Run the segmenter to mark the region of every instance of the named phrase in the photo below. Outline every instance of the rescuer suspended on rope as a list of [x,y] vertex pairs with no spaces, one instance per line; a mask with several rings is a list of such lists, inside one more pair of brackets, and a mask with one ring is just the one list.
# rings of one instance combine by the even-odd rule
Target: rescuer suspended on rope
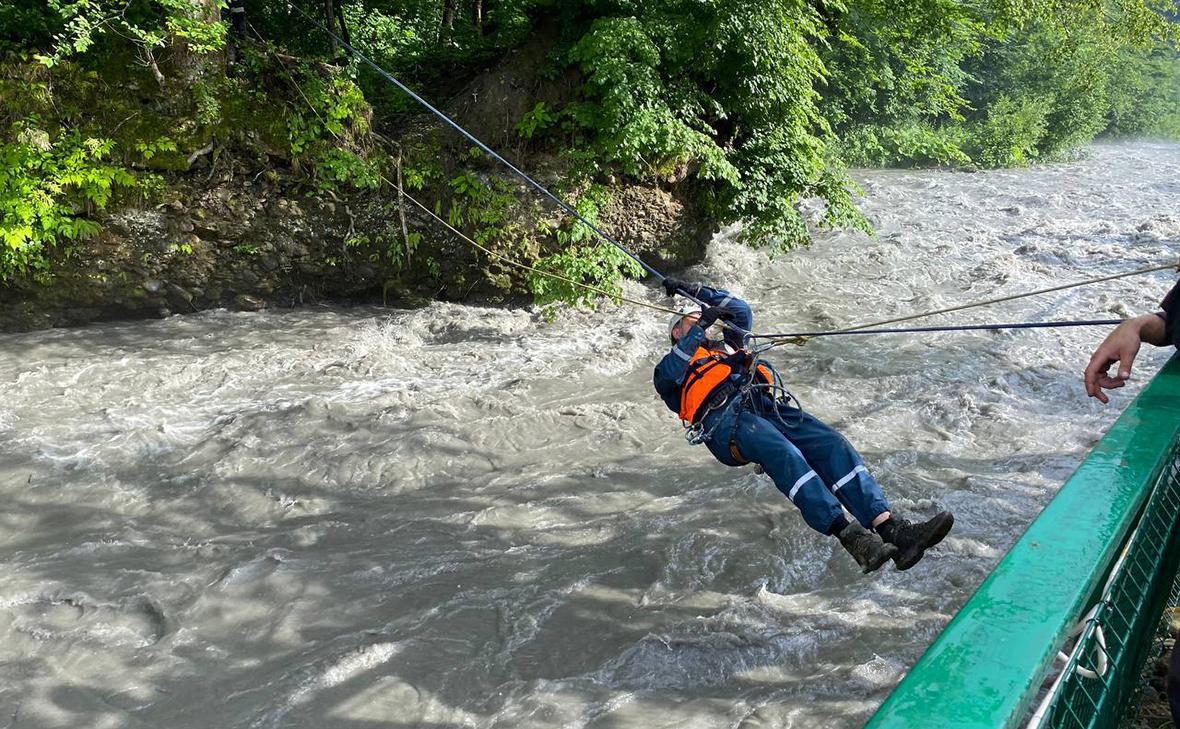
[[[654,386],[667,406],[687,423],[690,443],[703,443],[719,462],[734,467],[756,462],[770,476],[779,490],[798,507],[807,525],[822,534],[835,536],[866,573],[876,570],[892,558],[900,571],[914,566],[928,549],[941,541],[953,526],[953,515],[946,510],[919,524],[892,514],[888,500],[855,449],[840,433],[804,411],[785,389],[777,372],[748,349],[739,330],[750,331],[753,315],[747,303],[722,290],[669,278],[663,282],[668,295],[683,292],[706,303],[705,309],[673,318],[670,330],[673,347],[655,367]],[[730,323],[719,340],[709,339],[705,331],[720,319]],[[845,508],[855,517],[851,522],[845,515]]]

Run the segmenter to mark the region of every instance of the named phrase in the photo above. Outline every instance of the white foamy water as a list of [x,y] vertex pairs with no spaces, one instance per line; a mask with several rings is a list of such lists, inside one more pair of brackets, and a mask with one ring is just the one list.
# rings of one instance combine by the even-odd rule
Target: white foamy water
[[[256,314],[216,312],[180,318],[0,337],[0,727],[341,728],[860,727],[1139,388],[1120,391],[1108,408],[1085,398],[1079,375],[1104,332],[1092,329],[836,338],[778,350],[773,360],[808,409],[838,427],[857,445],[898,509],[922,516],[942,504],[958,515],[955,532],[916,569],[862,576],[833,540],[814,534],[764,476],[716,464],[704,449],[689,447],[650,385],[651,367],[666,348],[664,315],[624,308],[559,314],[552,323],[539,314],[438,303],[419,311],[310,309]],[[1173,260],[1180,254],[1180,145],[1098,146],[1081,162],[997,173],[871,172],[859,174],[880,241],[855,234],[823,234],[812,248],[773,259],[720,238],[692,276],[730,288],[753,302],[758,330],[824,329]],[[1152,309],[1174,278],[1163,273],[936,319],[932,323],[1120,317]],[[1139,383],[1164,360],[1166,351],[1141,355]],[[636,284],[632,294],[664,300]]]

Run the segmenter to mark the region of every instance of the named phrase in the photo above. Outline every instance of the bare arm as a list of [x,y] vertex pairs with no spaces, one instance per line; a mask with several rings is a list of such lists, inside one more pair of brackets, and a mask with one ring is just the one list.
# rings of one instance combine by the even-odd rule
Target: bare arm
[[[1163,347],[1168,343],[1164,319],[1155,313],[1129,319],[1117,326],[1095,351],[1085,371],[1084,379],[1087,394],[1107,404],[1109,399],[1104,391],[1123,387],[1131,375],[1133,363],[1143,342]],[[1119,364],[1117,375],[1113,377],[1108,372],[1115,362]]]

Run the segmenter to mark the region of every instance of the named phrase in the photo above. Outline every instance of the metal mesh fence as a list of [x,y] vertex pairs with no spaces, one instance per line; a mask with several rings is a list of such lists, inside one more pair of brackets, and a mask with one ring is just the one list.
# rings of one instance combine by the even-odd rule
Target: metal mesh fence
[[1155,482],[1151,496],[1136,527],[1097,600],[1076,629],[1078,638],[1064,649],[1069,659],[1026,726],[1059,729],[1105,729],[1127,724],[1135,717],[1143,684],[1141,679],[1144,662],[1160,642],[1160,616],[1165,606],[1177,599],[1177,521],[1180,516],[1180,443],[1174,443]]
[[[1123,716],[1122,727],[1146,727],[1150,729],[1172,728],[1173,724],[1167,702],[1163,681],[1154,681],[1162,676],[1156,672],[1157,667],[1167,656],[1168,643],[1172,635],[1172,626],[1180,604],[1180,569],[1178,569],[1162,612],[1157,623],[1154,641],[1150,649],[1139,679],[1139,691],[1129,704]],[[1143,698],[1143,693],[1152,682],[1156,683],[1154,701],[1150,702]]]

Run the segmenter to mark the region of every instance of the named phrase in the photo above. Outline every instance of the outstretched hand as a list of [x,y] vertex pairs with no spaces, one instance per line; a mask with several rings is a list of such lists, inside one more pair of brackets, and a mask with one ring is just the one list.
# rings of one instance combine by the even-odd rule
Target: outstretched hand
[[[1085,371],[1084,378],[1087,395],[1107,404],[1109,399],[1104,391],[1123,387],[1131,376],[1133,364],[1142,344],[1140,329],[1132,319],[1117,326],[1094,352]],[[1110,369],[1115,363],[1119,364],[1116,376],[1110,376]]]

